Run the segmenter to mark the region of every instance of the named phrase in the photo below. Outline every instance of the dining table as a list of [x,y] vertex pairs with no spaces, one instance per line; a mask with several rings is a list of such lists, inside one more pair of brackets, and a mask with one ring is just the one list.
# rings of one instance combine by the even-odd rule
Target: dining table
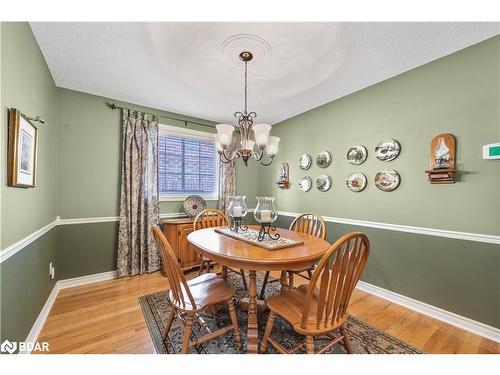
[[[221,233],[217,230],[225,227],[213,227],[194,231],[188,235],[187,239],[203,257],[224,266],[231,268],[247,270],[249,275],[248,288],[247,348],[247,353],[258,353],[258,321],[256,271],[281,271],[280,283],[282,291],[288,287],[286,270],[297,270],[307,268],[317,263],[331,245],[327,241],[314,236],[280,228],[275,231],[280,237],[299,242],[297,245],[288,247],[270,250],[252,243]],[[259,226],[248,225],[250,229],[259,230]]]

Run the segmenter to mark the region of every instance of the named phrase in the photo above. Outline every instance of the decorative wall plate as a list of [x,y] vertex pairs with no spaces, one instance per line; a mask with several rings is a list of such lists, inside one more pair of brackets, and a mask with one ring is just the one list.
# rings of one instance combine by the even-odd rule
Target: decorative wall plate
[[351,164],[355,165],[359,165],[363,163],[366,160],[367,156],[367,150],[364,146],[360,145],[357,145],[350,148],[347,153],[347,159]]
[[205,200],[205,199],[200,196],[195,195],[191,195],[186,198],[183,203],[183,206],[186,214],[191,217],[195,217],[197,215],[202,211],[207,208],[207,204]]
[[329,166],[332,160],[332,158],[331,154],[327,151],[322,151],[324,152],[320,152],[316,157],[316,164],[321,168],[325,168]]
[[374,179],[375,184],[380,190],[388,192],[395,190],[399,186],[400,182],[400,177],[398,173],[394,170],[385,170],[383,171],[379,171],[376,175]]
[[331,186],[331,178],[327,175],[321,175],[316,178],[316,186],[319,191],[326,192]]
[[299,181],[298,186],[299,190],[306,192],[309,191],[312,185],[312,181],[310,177],[306,176],[303,176]]
[[366,176],[362,173],[356,172],[357,173],[353,173],[348,176],[346,182],[347,186],[351,191],[356,192],[360,192],[365,189],[365,188],[367,184],[367,180]]
[[308,154],[302,154],[299,158],[299,167],[304,170],[308,170],[310,168],[312,163],[312,159],[310,155]]
[[382,161],[391,161],[395,159],[399,155],[401,148],[400,144],[397,140],[391,139],[387,139],[379,142],[375,148],[375,152],[376,158]]

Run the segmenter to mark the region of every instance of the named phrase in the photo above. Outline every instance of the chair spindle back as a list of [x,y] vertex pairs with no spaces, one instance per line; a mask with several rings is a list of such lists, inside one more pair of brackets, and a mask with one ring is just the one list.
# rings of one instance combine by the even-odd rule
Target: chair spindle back
[[[345,318],[346,312],[350,299],[352,293],[365,267],[370,250],[370,245],[367,236],[358,232],[352,232],[344,235],[332,245],[321,259],[311,278],[306,295],[306,302],[302,317],[301,326],[305,328],[311,314],[315,314],[316,329],[327,328],[335,325],[340,320]],[[311,304],[313,293],[317,293],[317,306],[316,311],[312,311]],[[319,283],[319,289],[315,287]]]
[[195,302],[185,278],[174,253],[168,241],[165,237],[163,233],[157,225],[152,226],[153,233],[162,262],[163,272],[167,276],[174,301],[176,303],[183,306],[185,305],[185,296],[188,297],[193,309],[197,308]]
[[304,213],[293,220],[290,226],[290,230],[301,233],[312,235],[322,239],[326,239],[326,227],[325,223],[323,219],[319,214],[311,213]]
[[196,230],[208,228],[222,226],[226,226],[230,224],[227,217],[222,211],[215,209],[205,209],[197,215],[193,223],[193,230]]

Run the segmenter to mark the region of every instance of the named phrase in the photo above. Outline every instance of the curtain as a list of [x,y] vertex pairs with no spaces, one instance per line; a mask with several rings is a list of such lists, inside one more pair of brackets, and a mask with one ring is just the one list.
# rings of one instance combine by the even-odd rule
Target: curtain
[[117,267],[118,277],[135,275],[153,272],[160,269],[160,257],[152,233],[152,226],[159,223],[159,201],[157,172],[158,164],[157,155],[158,133],[158,126],[157,119],[145,119],[149,116],[139,112],[123,110],[122,137],[121,183],[120,218],[119,225]]
[[[234,160],[226,164],[219,161],[219,192],[218,209],[226,213],[228,207],[230,202],[230,197],[235,195],[236,191],[236,176],[235,169],[236,161]],[[226,155],[230,155],[234,152],[236,141],[236,137],[233,137],[233,139],[226,151]]]

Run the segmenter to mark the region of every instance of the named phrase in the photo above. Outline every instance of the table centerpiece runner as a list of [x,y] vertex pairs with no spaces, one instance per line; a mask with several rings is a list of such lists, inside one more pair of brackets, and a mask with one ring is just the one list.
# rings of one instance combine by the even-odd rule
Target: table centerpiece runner
[[281,237],[275,240],[265,237],[263,241],[258,240],[259,230],[249,229],[244,232],[240,232],[236,233],[229,228],[216,228],[215,231],[228,236],[251,244],[257,246],[264,248],[268,250],[275,250],[301,245],[304,243],[303,241],[290,239]]

